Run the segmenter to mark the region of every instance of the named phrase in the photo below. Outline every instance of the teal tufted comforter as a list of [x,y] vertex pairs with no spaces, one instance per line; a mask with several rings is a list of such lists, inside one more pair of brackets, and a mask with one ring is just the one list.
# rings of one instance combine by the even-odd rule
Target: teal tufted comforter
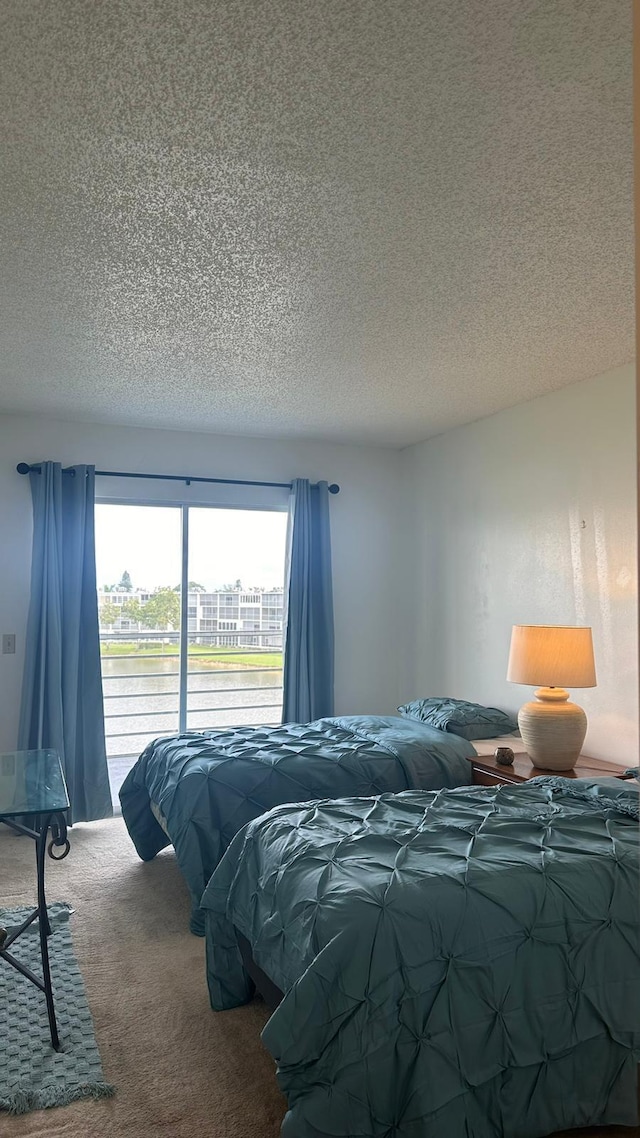
[[[204,917],[198,906],[208,880],[231,840],[243,825],[278,804],[319,798],[373,794],[419,787],[432,790],[471,782],[471,767],[466,757],[475,753],[471,743],[422,723],[395,717],[354,716],[322,719],[308,724],[290,724],[275,728],[253,727],[190,733],[156,740],[146,748],[120,788],[122,814],[140,857],[148,861],[171,842],[192,897],[191,931],[204,933]],[[151,810],[151,803],[158,807],[166,827],[166,833]]]
[[286,995],[264,1028],[263,1040],[278,1063],[278,1077],[290,1105],[281,1132],[291,1138],[529,1138],[576,1126],[636,1122],[636,1075],[640,1052],[638,791],[623,784],[601,786],[559,778],[541,778],[516,787],[475,787],[278,807],[237,835],[206,889],[208,982],[213,1008],[226,1009],[250,999],[251,989],[236,947],[234,926],[249,939],[256,963]]

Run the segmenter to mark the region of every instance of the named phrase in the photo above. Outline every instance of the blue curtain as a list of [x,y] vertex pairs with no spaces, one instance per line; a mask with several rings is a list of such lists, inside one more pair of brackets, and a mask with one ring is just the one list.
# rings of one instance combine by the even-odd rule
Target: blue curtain
[[71,800],[71,821],[82,821],[111,816],[112,806],[105,749],[96,583],[94,519],[95,468],[77,465],[74,474],[63,474],[60,463],[41,462],[40,471],[29,473],[33,506],[33,542],[30,602],[18,743],[19,749],[50,748],[60,753]]
[[287,541],[287,571],[284,667],[283,722],[306,722],[334,714],[334,637],[328,483],[324,481],[312,486],[307,479],[295,479],[292,483]]

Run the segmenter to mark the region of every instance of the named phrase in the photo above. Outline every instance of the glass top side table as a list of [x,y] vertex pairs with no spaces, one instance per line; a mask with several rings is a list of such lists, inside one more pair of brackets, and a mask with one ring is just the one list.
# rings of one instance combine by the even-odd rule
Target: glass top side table
[[[55,751],[45,749],[0,753],[0,821],[17,832],[33,838],[36,844],[37,906],[19,927],[0,930],[0,957],[40,989],[45,994],[52,1046],[57,1052],[61,1049],[57,1027],[51,981],[48,942],[51,931],[47,910],[45,892],[45,853],[55,860],[66,858],[70,848],[65,814],[70,805],[60,758]],[[39,927],[42,979],[23,963],[9,950],[27,928],[37,919]],[[51,838],[47,844],[50,830]]]

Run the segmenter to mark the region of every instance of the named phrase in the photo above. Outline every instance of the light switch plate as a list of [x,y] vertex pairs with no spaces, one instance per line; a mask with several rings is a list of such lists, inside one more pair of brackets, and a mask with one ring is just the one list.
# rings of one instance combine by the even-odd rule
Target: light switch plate
[[15,634],[2,634],[2,654],[15,654],[16,648],[16,638]]

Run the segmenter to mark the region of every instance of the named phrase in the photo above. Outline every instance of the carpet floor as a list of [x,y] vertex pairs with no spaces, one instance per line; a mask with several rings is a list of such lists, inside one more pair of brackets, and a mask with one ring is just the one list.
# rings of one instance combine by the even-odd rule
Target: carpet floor
[[[188,932],[189,898],[172,851],[165,851],[150,863],[140,862],[120,818],[72,827],[70,856],[57,864],[47,858],[47,899],[69,901],[77,912],[70,918],[73,943],[83,975],[106,1079],[117,1087],[113,1100],[84,1102],[14,1118],[0,1115],[1,1138],[121,1138],[194,1138],[277,1138],[286,1105],[275,1080],[273,1061],[261,1044],[260,1032],[269,1015],[262,1001],[218,1016],[210,1010],[205,980],[204,941]],[[2,828],[0,835],[0,895],[6,907],[29,903],[34,897],[35,863],[33,842]]]
[[[1,1138],[165,1138],[277,1138],[286,1105],[276,1084],[274,1064],[258,1038],[269,1013],[261,1001],[221,1014],[209,1009],[204,972],[204,942],[188,932],[189,898],[171,850],[162,852],[151,864],[139,861],[121,818],[73,827],[69,858],[57,864],[47,859],[47,899],[69,901],[77,911],[71,918],[72,938],[84,979],[106,1078],[117,1087],[114,1099],[83,1102],[13,1118],[0,1114]],[[0,834],[0,898],[5,907],[31,903],[34,893],[34,843],[3,828]],[[571,1138],[639,1137],[640,1128],[611,1128],[569,1131]]]

